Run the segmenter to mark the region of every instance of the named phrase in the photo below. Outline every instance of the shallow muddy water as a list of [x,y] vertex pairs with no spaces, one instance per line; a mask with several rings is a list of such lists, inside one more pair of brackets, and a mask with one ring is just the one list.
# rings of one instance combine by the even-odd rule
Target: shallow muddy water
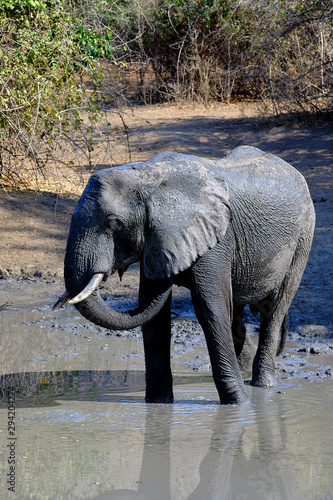
[[[192,320],[185,297],[183,311],[176,302],[173,350],[173,367],[176,402],[172,405],[145,405],[144,400],[144,362],[140,331],[131,332],[130,338],[106,336],[106,331],[90,325],[69,307],[53,314],[50,307],[61,292],[61,284],[38,281],[3,280],[0,284],[0,304],[10,301],[13,306],[0,312],[1,344],[0,466],[2,479],[0,498],[55,500],[101,499],[194,500],[212,499],[333,500],[333,386],[330,374],[333,358],[329,341],[318,355],[311,355],[308,348],[299,353],[299,344],[288,344],[286,356],[280,360],[280,385],[269,390],[246,386],[252,403],[242,407],[220,406],[200,333]],[[8,411],[8,396],[12,397],[15,413]],[[15,492],[8,491],[10,474],[15,485]],[[11,472],[8,461],[11,457],[15,462]],[[184,331],[190,329],[192,341]],[[187,317],[183,320],[181,314],[185,309]]]

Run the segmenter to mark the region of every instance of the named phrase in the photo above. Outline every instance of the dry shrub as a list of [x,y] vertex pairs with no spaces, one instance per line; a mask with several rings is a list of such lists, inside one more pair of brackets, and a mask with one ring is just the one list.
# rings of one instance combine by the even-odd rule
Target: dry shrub
[[122,5],[122,21],[112,27],[119,38],[126,42],[127,51],[123,58],[123,76],[126,89],[133,73],[141,78],[136,78],[136,92],[132,84],[130,96],[140,102],[157,102],[163,100],[180,100],[208,102],[209,100],[262,99],[265,105],[277,112],[315,111],[332,109],[333,39],[332,4],[330,0],[286,0],[279,2],[268,0],[161,0],[137,0],[131,3],[131,23],[125,14],[130,2],[123,0]]

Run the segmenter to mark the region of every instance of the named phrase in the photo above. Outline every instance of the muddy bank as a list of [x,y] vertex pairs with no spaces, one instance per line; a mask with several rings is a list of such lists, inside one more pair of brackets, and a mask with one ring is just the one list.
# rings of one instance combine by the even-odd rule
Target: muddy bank
[[[0,302],[6,305],[0,313],[0,322],[6,330],[8,324],[14,324],[15,337],[21,335],[26,349],[27,336],[37,339],[40,335],[42,350],[31,352],[26,363],[20,364],[30,371],[30,367],[36,367],[40,371],[46,373],[51,366],[66,367],[66,363],[81,370],[87,344],[95,345],[100,362],[95,367],[102,371],[105,367],[103,355],[113,369],[116,361],[136,358],[142,369],[144,368],[141,328],[125,331],[111,331],[95,325],[82,318],[72,306],[66,304],[60,311],[52,312],[52,306],[61,292],[63,285],[62,281],[53,279],[3,277],[0,281]],[[286,350],[281,356],[276,359],[277,375],[280,385],[295,380],[302,380],[308,382],[318,382],[332,377],[333,353],[333,336],[329,328],[321,325],[305,324],[304,317],[297,316],[291,318]],[[174,287],[172,310],[172,363],[186,371],[211,375],[211,368],[203,332],[195,316],[189,294],[186,289]],[[129,271],[121,284],[115,277],[103,285],[102,294],[105,301],[117,309],[136,308],[138,269],[134,268]],[[246,308],[245,320],[251,340],[256,344],[258,340],[258,319]],[[125,352],[115,351],[114,341],[131,341],[131,348]],[[3,337],[2,346],[6,345]],[[55,338],[57,345],[52,345]],[[22,372],[22,367],[17,372]]]

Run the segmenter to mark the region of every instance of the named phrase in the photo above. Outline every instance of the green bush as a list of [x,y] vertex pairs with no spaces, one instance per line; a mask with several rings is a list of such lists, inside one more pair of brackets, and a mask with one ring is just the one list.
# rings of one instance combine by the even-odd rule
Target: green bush
[[[80,149],[86,151],[88,156],[92,146],[92,125],[98,121],[101,101],[96,89],[101,77],[98,67],[98,57],[112,55],[111,40],[113,35],[109,29],[100,30],[85,25],[83,19],[75,17],[70,11],[66,10],[62,0],[45,1],[31,0],[0,0],[0,178],[3,185],[18,185],[22,179],[22,169],[34,169],[36,179],[48,161],[55,158],[57,154],[62,155],[67,142],[75,142],[75,130],[80,138]],[[83,120],[82,111],[88,111],[89,120]]]

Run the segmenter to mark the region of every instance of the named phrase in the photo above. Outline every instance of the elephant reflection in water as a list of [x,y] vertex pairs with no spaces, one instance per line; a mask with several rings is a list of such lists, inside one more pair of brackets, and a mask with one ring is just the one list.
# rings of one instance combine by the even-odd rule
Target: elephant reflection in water
[[[298,500],[305,500],[301,492],[292,463],[286,451],[288,438],[282,414],[284,410],[280,406],[272,411],[268,401],[270,396],[261,394],[261,400],[255,405],[252,416],[253,422],[248,423],[250,413],[241,408],[234,408],[230,415],[225,426],[225,411],[217,412],[211,440],[211,447],[200,466],[200,480],[196,489],[188,496],[186,500],[198,500],[202,498],[209,500],[285,500],[289,499]],[[208,490],[207,485],[210,480],[211,484]]]
[[172,424],[178,418],[171,406],[147,407],[145,439],[143,445],[143,455],[141,472],[136,491],[132,490],[113,490],[103,492],[96,500],[126,499],[159,500],[261,500],[304,500],[299,487],[291,460],[287,457],[287,433],[283,417],[283,406],[279,406],[272,411],[267,395],[259,394],[259,400],[251,410],[247,407],[215,407],[213,429],[198,425],[195,430],[192,425]]

